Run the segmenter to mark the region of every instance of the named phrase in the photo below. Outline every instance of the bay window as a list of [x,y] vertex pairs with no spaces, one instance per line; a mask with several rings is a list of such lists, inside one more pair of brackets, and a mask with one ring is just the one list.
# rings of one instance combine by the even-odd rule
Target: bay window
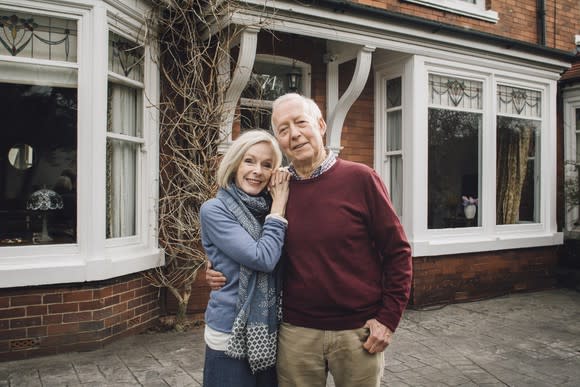
[[154,107],[158,100],[158,73],[153,63],[154,48],[145,43],[142,31],[149,5],[145,1],[135,0],[128,9],[114,2],[98,0],[3,0],[0,9],[0,113],[3,123],[0,133],[0,273],[3,287],[79,282],[112,278],[163,265],[163,255],[157,244],[158,115]]
[[[516,72],[476,66],[460,69],[456,63],[415,58],[415,73],[402,74],[414,79],[410,83],[418,93],[403,99],[404,122],[410,122],[413,132],[402,147],[406,157],[405,166],[414,164],[413,171],[404,171],[404,178],[409,182],[405,200],[412,200],[407,217],[403,219],[411,234],[414,254],[422,256],[555,245],[562,242],[563,234],[557,231],[556,214],[556,135],[555,128],[557,83],[553,80],[542,78],[540,73],[525,79]],[[575,107],[580,109],[579,96],[568,114],[572,118]],[[576,143],[576,137],[569,135],[570,142]],[[572,155],[572,146],[567,154]]]

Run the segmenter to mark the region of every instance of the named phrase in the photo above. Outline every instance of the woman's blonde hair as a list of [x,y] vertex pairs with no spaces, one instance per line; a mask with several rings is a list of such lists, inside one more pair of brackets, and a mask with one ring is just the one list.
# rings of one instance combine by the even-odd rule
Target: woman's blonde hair
[[230,185],[234,178],[241,161],[245,154],[253,145],[264,142],[270,144],[274,153],[273,170],[277,169],[281,165],[282,155],[275,138],[270,134],[263,130],[248,130],[241,134],[231,145],[224,155],[218,168],[216,177],[217,183],[220,188],[225,188]]

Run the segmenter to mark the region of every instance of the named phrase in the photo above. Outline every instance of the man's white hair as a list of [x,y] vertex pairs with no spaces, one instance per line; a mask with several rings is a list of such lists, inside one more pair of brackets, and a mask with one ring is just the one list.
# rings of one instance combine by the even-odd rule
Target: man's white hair
[[277,133],[275,124],[273,120],[275,112],[278,106],[279,105],[290,100],[297,99],[302,101],[304,105],[304,113],[311,119],[313,124],[317,126],[321,118],[323,118],[322,113],[319,107],[314,100],[303,96],[297,93],[288,93],[279,97],[273,102],[272,109],[272,115],[271,126],[274,133]]

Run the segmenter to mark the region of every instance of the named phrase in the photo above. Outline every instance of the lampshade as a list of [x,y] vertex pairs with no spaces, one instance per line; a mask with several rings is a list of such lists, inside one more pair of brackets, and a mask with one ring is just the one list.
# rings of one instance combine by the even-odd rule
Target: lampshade
[[27,202],[26,207],[29,210],[39,210],[43,211],[61,209],[63,208],[63,202],[62,198],[59,194],[54,191],[49,189],[44,188],[36,191],[32,193]]

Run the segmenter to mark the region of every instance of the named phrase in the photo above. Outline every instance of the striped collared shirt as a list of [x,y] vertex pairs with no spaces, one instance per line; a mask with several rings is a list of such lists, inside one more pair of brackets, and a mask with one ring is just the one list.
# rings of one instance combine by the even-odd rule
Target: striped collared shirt
[[327,149],[327,156],[320,166],[319,166],[313,171],[309,177],[300,177],[296,171],[293,165],[288,166],[288,170],[292,175],[295,180],[303,180],[310,179],[318,177],[324,173],[328,170],[334,165],[336,161],[336,157],[332,150]]

